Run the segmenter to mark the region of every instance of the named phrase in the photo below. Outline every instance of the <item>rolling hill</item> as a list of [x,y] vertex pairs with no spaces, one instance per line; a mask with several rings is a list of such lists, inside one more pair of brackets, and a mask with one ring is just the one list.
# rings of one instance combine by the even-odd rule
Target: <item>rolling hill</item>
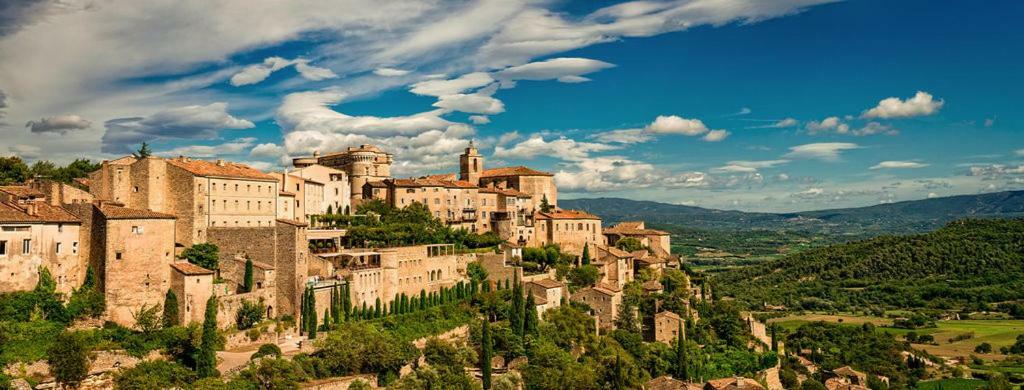
[[980,218],[1024,216],[1024,190],[972,195],[966,195],[907,201],[863,207],[787,213],[764,213],[709,209],[705,208],[617,198],[565,199],[559,201],[559,207],[585,210],[600,216],[610,223],[626,220],[643,220],[656,225],[673,225],[687,228],[713,230],[738,230],[759,229],[801,231],[858,237],[867,237],[894,233],[898,234],[926,232],[940,227],[953,220],[969,217]]

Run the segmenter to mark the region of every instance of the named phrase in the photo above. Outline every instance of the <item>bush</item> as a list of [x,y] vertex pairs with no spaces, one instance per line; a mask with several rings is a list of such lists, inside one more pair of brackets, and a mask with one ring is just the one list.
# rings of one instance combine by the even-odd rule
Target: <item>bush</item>
[[215,270],[219,269],[219,249],[217,245],[209,243],[200,243],[192,246],[183,251],[181,257],[187,259],[188,262],[210,270]]
[[984,343],[981,343],[975,347],[975,352],[978,353],[991,353],[993,349],[991,344],[987,342],[982,342]]
[[252,302],[247,300],[243,300],[242,305],[238,310],[236,314],[236,325],[239,330],[243,330],[251,328],[256,324],[263,320],[266,312],[266,306],[262,301],[256,302]]
[[275,344],[266,343],[268,344],[262,344],[258,349],[256,353],[252,355],[251,359],[254,359],[266,356],[281,357],[282,353],[281,349]]
[[154,361],[144,361],[132,368],[120,371],[115,375],[114,384],[116,389],[136,389],[141,390],[154,389],[183,388],[195,381],[197,377],[195,373],[187,368],[175,362],[158,360]]
[[62,332],[47,353],[47,362],[50,367],[50,371],[57,383],[75,387],[87,377],[90,361],[88,355],[90,351],[86,341],[82,334],[75,332]]
[[269,358],[267,359],[262,359],[257,365],[248,367],[239,374],[239,378],[254,384],[260,389],[298,389],[299,384],[307,379],[307,375],[298,364],[287,359],[275,358]]

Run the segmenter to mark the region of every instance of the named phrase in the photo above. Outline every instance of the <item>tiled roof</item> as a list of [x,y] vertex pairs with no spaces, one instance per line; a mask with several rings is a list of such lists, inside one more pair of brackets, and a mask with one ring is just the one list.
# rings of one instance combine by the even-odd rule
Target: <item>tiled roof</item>
[[46,196],[42,193],[32,188],[27,186],[17,185],[8,185],[6,186],[0,186],[0,192],[4,192],[17,197],[22,198],[40,198]]
[[371,181],[364,184],[372,188],[387,188],[387,184],[383,181]]
[[457,177],[456,174],[452,173],[444,173],[446,174],[442,174],[428,175],[424,178],[438,180],[455,181]]
[[371,152],[389,154],[385,152],[375,145],[365,144],[358,147],[349,147],[344,151],[328,153],[321,157],[334,156],[348,154],[354,152]]
[[107,161],[108,164],[121,165],[129,165],[139,160],[134,157],[134,156],[129,155],[129,156],[120,157],[120,158],[112,160]]
[[530,283],[535,284],[542,287],[546,289],[559,288],[564,286],[559,282],[549,278],[544,279],[536,280],[529,282]]
[[191,263],[185,262],[176,262],[171,264],[172,268],[185,275],[191,276],[198,275],[210,275],[214,274],[214,271],[206,269],[200,266]]
[[532,295],[534,299],[534,304],[537,305],[544,305],[548,303],[546,297],[538,295]]
[[667,232],[654,229],[647,229],[643,221],[625,221],[604,229],[603,233],[607,234],[611,233],[615,234],[630,235],[670,235]]
[[99,209],[106,219],[176,219],[174,215],[156,212],[148,210],[129,208],[108,204],[102,204]]
[[296,194],[291,192],[285,191],[279,191],[279,196],[294,197],[296,196]]
[[581,292],[588,289],[609,296],[613,296],[617,293],[616,292],[612,290],[602,286],[596,286],[587,288],[581,290]]
[[740,377],[731,377],[711,380],[707,384],[712,388],[718,390],[722,390],[726,389],[731,390],[761,390],[765,389],[759,383],[752,379]]
[[582,211],[559,209],[559,210],[548,212],[538,212],[534,219],[587,219],[600,220],[600,218],[594,215]]
[[0,222],[50,223],[78,223],[81,221],[72,214],[60,207],[50,205],[44,202],[34,202],[33,204],[36,208],[36,215],[30,215],[27,211],[27,205],[17,205],[0,202]]
[[91,180],[87,178],[76,178],[72,180],[74,181],[74,182],[86,187],[90,187]]
[[209,177],[219,177],[236,178],[265,181],[278,181],[273,177],[247,165],[230,162],[222,161],[217,162],[202,160],[182,158],[167,159],[168,163],[198,176]]
[[651,380],[646,383],[645,389],[650,390],[698,390],[703,388],[702,384],[690,383],[678,380],[666,375],[662,376],[658,377]]
[[510,167],[504,167],[488,169],[484,170],[481,174],[481,177],[494,177],[517,176],[553,176],[553,174],[536,170],[523,166],[514,166]]
[[490,187],[480,188],[480,193],[491,193],[500,194],[509,197],[513,197],[528,198],[532,196],[514,189],[503,189]]
[[478,187],[467,181],[453,181],[424,178],[417,178],[413,179],[392,179],[385,182],[390,183],[396,187],[407,188],[432,187],[457,188],[468,189],[476,188]]

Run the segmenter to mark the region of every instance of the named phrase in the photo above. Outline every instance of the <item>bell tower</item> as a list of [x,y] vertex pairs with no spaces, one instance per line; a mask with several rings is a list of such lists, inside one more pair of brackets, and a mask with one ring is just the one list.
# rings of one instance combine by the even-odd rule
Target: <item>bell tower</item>
[[467,181],[477,186],[480,184],[480,176],[483,170],[483,164],[484,160],[483,156],[479,154],[478,150],[475,146],[473,141],[471,140],[465,151],[460,157],[460,180]]

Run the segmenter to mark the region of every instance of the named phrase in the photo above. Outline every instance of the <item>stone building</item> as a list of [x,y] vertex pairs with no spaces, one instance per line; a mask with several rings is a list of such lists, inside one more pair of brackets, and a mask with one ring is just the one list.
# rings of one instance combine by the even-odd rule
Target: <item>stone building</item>
[[626,284],[634,280],[634,255],[614,247],[597,247],[596,255],[596,259],[592,263],[601,270],[602,276],[598,283],[608,287],[614,291],[620,291],[624,288]]
[[568,290],[564,284],[552,279],[541,279],[534,281],[528,282],[524,284],[524,288],[527,294],[532,294],[535,299],[536,309],[538,312],[538,316],[542,317],[544,312],[548,310],[560,307],[563,299],[568,297]]
[[203,323],[206,304],[213,292],[214,271],[186,262],[171,263],[171,288],[175,292],[178,302],[179,323],[186,325],[193,322]]
[[80,256],[80,235],[81,221],[75,216],[62,208],[49,204],[42,193],[25,186],[0,186],[0,292],[31,290],[37,284],[40,267],[47,267],[57,284],[57,291],[68,294],[83,282],[86,270]]
[[529,244],[533,246],[540,246],[555,243],[561,246],[562,251],[581,256],[585,245],[605,246],[605,239],[601,231],[601,218],[581,211],[559,209],[548,212],[537,211],[534,215],[534,219],[536,226],[534,238]]
[[123,203],[129,207],[173,214],[177,219],[175,238],[180,247],[187,247],[196,243],[207,242],[206,234],[211,227],[249,227],[274,226],[277,215],[276,203],[279,190],[277,179],[245,165],[220,160],[210,161],[181,157],[170,159],[151,157],[140,159],[128,156],[112,161],[104,161],[99,170],[90,174],[90,192],[98,199]]
[[279,204],[277,218],[296,220],[300,222],[308,223],[313,215],[320,215],[326,213],[325,197],[325,187],[323,183],[288,173],[271,173],[279,181]]
[[294,170],[290,172],[291,175],[323,184],[323,192],[320,207],[308,207],[308,200],[307,203],[308,214],[326,214],[328,210],[337,214],[343,214],[347,210],[351,211],[351,195],[352,188],[347,173],[341,170],[332,168],[317,164],[312,164]]
[[598,327],[605,329],[614,329],[615,321],[618,317],[619,308],[621,304],[622,296],[621,292],[616,292],[600,286],[582,288],[570,297],[571,301],[585,304],[591,308],[592,313],[598,321]]
[[467,256],[455,253],[454,246],[449,244],[439,244],[386,248],[375,250],[357,250],[347,251],[331,257],[337,278],[349,280],[351,298],[353,305],[359,306],[365,303],[368,307],[374,306],[378,298],[382,304],[388,304],[402,294],[411,297],[420,295],[421,291],[427,293],[437,292],[444,288],[451,288],[459,282],[467,280],[464,269],[459,268],[460,256]]
[[608,245],[613,245],[623,238],[634,238],[640,241],[643,246],[650,249],[653,255],[659,258],[665,258],[669,256],[670,252],[670,236],[668,232],[654,229],[646,229],[644,221],[624,221],[605,229],[603,233],[607,238]]
[[381,181],[390,177],[390,167],[393,161],[393,155],[384,152],[376,146],[363,144],[358,147],[350,147],[343,151],[320,156],[319,152],[314,152],[313,156],[293,159],[293,165],[297,168],[304,168],[316,164],[342,171],[347,174],[350,185],[351,203],[352,207],[357,206],[363,198],[363,186],[369,182]]
[[654,319],[654,341],[671,345],[673,341],[680,337],[685,337],[685,333],[680,334],[679,331],[682,330],[685,332],[685,322],[682,317],[675,313],[670,311],[663,311],[655,314]]

